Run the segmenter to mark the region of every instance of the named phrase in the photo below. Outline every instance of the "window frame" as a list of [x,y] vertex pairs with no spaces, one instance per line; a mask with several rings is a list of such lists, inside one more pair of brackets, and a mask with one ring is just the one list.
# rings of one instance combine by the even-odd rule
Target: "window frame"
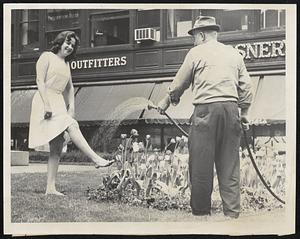
[[[15,50],[18,53],[22,53],[26,54],[27,53],[31,53],[40,52],[42,47],[42,42],[41,38],[42,34],[41,33],[43,29],[42,20],[41,22],[42,14],[42,10],[37,9],[38,11],[38,19],[25,21],[22,21],[22,12],[26,10],[28,11],[31,10],[37,10],[35,9],[17,9],[16,12],[15,31],[17,31],[19,33],[15,35],[16,44],[17,46]],[[24,49],[21,39],[22,37],[22,29],[21,25],[26,23],[30,23],[32,22],[37,22],[38,24],[38,39],[39,37],[38,44],[38,48],[37,50],[31,49]]]
[[[249,32],[253,31],[252,23],[253,21],[253,14],[251,9],[236,9],[237,12],[239,10],[244,11],[248,11],[248,15],[247,23],[248,29],[244,30],[243,29],[239,30],[223,31],[222,30],[222,23],[220,23],[221,25],[221,31],[219,33],[222,35],[231,35],[238,34],[242,33],[245,34]],[[235,11],[235,9],[219,9],[222,10],[218,15],[219,15],[221,20],[222,20],[223,15],[226,10],[229,11]]]
[[[286,19],[285,21],[285,25],[281,26],[280,25],[281,22],[280,19],[281,18],[280,15],[282,11],[285,11],[285,19],[286,17],[286,13],[285,9],[262,9],[260,10],[259,19],[259,31],[261,32],[265,32],[277,30],[285,30],[286,28]],[[266,11],[269,11],[267,10],[272,10],[277,11],[277,26],[267,27],[266,26]],[[263,20],[262,17],[262,13],[264,13],[263,16]]]
[[[191,36],[189,35],[180,37],[176,37],[172,38],[167,36],[168,20],[168,11],[166,10],[182,10],[178,8],[174,9],[163,9],[162,12],[162,16],[163,32],[163,37],[161,40],[161,42],[170,44],[174,43],[175,44],[181,42],[179,43],[188,44],[192,44],[193,40]],[[185,9],[188,10],[192,10],[192,27],[194,24],[196,19],[199,15],[199,9]]]
[[[16,55],[18,51],[18,42],[19,34],[17,33],[18,31],[18,26],[17,12],[14,10],[12,10],[11,13],[11,25],[15,27],[13,29],[12,27],[10,28],[11,34],[11,55]],[[13,39],[14,36],[14,41]]]
[[196,9],[196,10],[194,9],[167,9],[165,13],[165,19],[166,23],[165,28],[166,35],[165,33],[166,39],[165,37],[166,41],[168,41],[179,40],[183,39],[183,40],[192,38],[188,35],[184,36],[168,37],[168,10],[175,10],[173,11],[180,10],[190,10],[192,11],[191,22],[192,28],[193,26],[195,21],[197,17],[197,16],[196,12],[200,10]]

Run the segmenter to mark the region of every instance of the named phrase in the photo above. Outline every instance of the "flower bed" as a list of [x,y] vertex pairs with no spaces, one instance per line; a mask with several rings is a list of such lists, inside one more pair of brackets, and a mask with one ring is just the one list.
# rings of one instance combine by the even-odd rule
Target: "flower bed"
[[[146,145],[137,141],[138,137],[138,131],[132,130],[131,134],[128,138],[126,134],[121,135],[121,143],[113,156],[116,162],[117,170],[111,174],[104,177],[101,186],[97,188],[88,188],[86,192],[88,199],[101,202],[110,201],[124,203],[131,205],[156,208],[160,210],[177,209],[190,211],[189,201],[190,195],[188,169],[187,138],[185,136],[173,138],[163,151],[155,149],[150,151],[150,135],[146,135]],[[240,151],[241,165],[241,203],[242,211],[270,210],[282,206],[264,187],[255,172],[246,151]],[[272,189],[275,193],[283,199],[285,195],[285,158],[275,154],[264,154],[258,150],[257,155],[253,154],[256,158],[258,166]],[[218,212],[222,210],[222,205],[218,189],[217,176],[214,177],[214,187],[212,195],[212,211]],[[172,143],[174,147],[174,152],[167,149]]]

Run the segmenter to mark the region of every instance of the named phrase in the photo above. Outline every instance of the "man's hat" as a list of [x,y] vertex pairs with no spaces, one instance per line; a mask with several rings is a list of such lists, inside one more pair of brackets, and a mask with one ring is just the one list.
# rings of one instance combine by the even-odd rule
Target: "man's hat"
[[195,30],[200,30],[209,29],[219,31],[220,29],[220,25],[216,24],[216,21],[214,17],[208,16],[199,16],[196,20],[194,25],[192,29],[188,31],[188,34],[193,35]]

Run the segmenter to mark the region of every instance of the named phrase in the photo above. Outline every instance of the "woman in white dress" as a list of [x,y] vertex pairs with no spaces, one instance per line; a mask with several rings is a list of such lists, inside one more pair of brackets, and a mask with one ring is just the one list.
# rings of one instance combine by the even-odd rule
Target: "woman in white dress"
[[[64,142],[64,133],[68,133],[73,143],[84,153],[94,161],[97,167],[107,167],[113,163],[102,158],[93,151],[90,147],[80,131],[78,123],[74,118],[74,90],[69,63],[75,56],[79,42],[79,38],[72,31],[65,31],[58,34],[54,41],[51,50],[41,54],[36,64],[36,79],[38,90],[33,97],[30,121],[29,134],[29,148],[35,148],[49,143],[50,149],[50,153],[48,163],[48,170],[46,194],[65,195],[56,190],[55,182],[58,169],[59,161]],[[66,93],[66,103],[63,96],[63,92]]]

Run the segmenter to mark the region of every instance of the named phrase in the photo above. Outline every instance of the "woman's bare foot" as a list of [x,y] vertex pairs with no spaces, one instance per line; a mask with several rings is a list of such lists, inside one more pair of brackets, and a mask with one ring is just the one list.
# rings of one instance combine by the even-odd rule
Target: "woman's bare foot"
[[66,195],[62,193],[54,189],[55,190],[47,190],[45,194],[46,195],[51,195],[52,194],[53,195],[64,196]]
[[107,167],[113,164],[115,162],[113,161],[105,160],[105,159],[99,156],[99,158],[95,159],[94,160],[95,164],[96,163],[95,167],[98,168],[103,167]]

